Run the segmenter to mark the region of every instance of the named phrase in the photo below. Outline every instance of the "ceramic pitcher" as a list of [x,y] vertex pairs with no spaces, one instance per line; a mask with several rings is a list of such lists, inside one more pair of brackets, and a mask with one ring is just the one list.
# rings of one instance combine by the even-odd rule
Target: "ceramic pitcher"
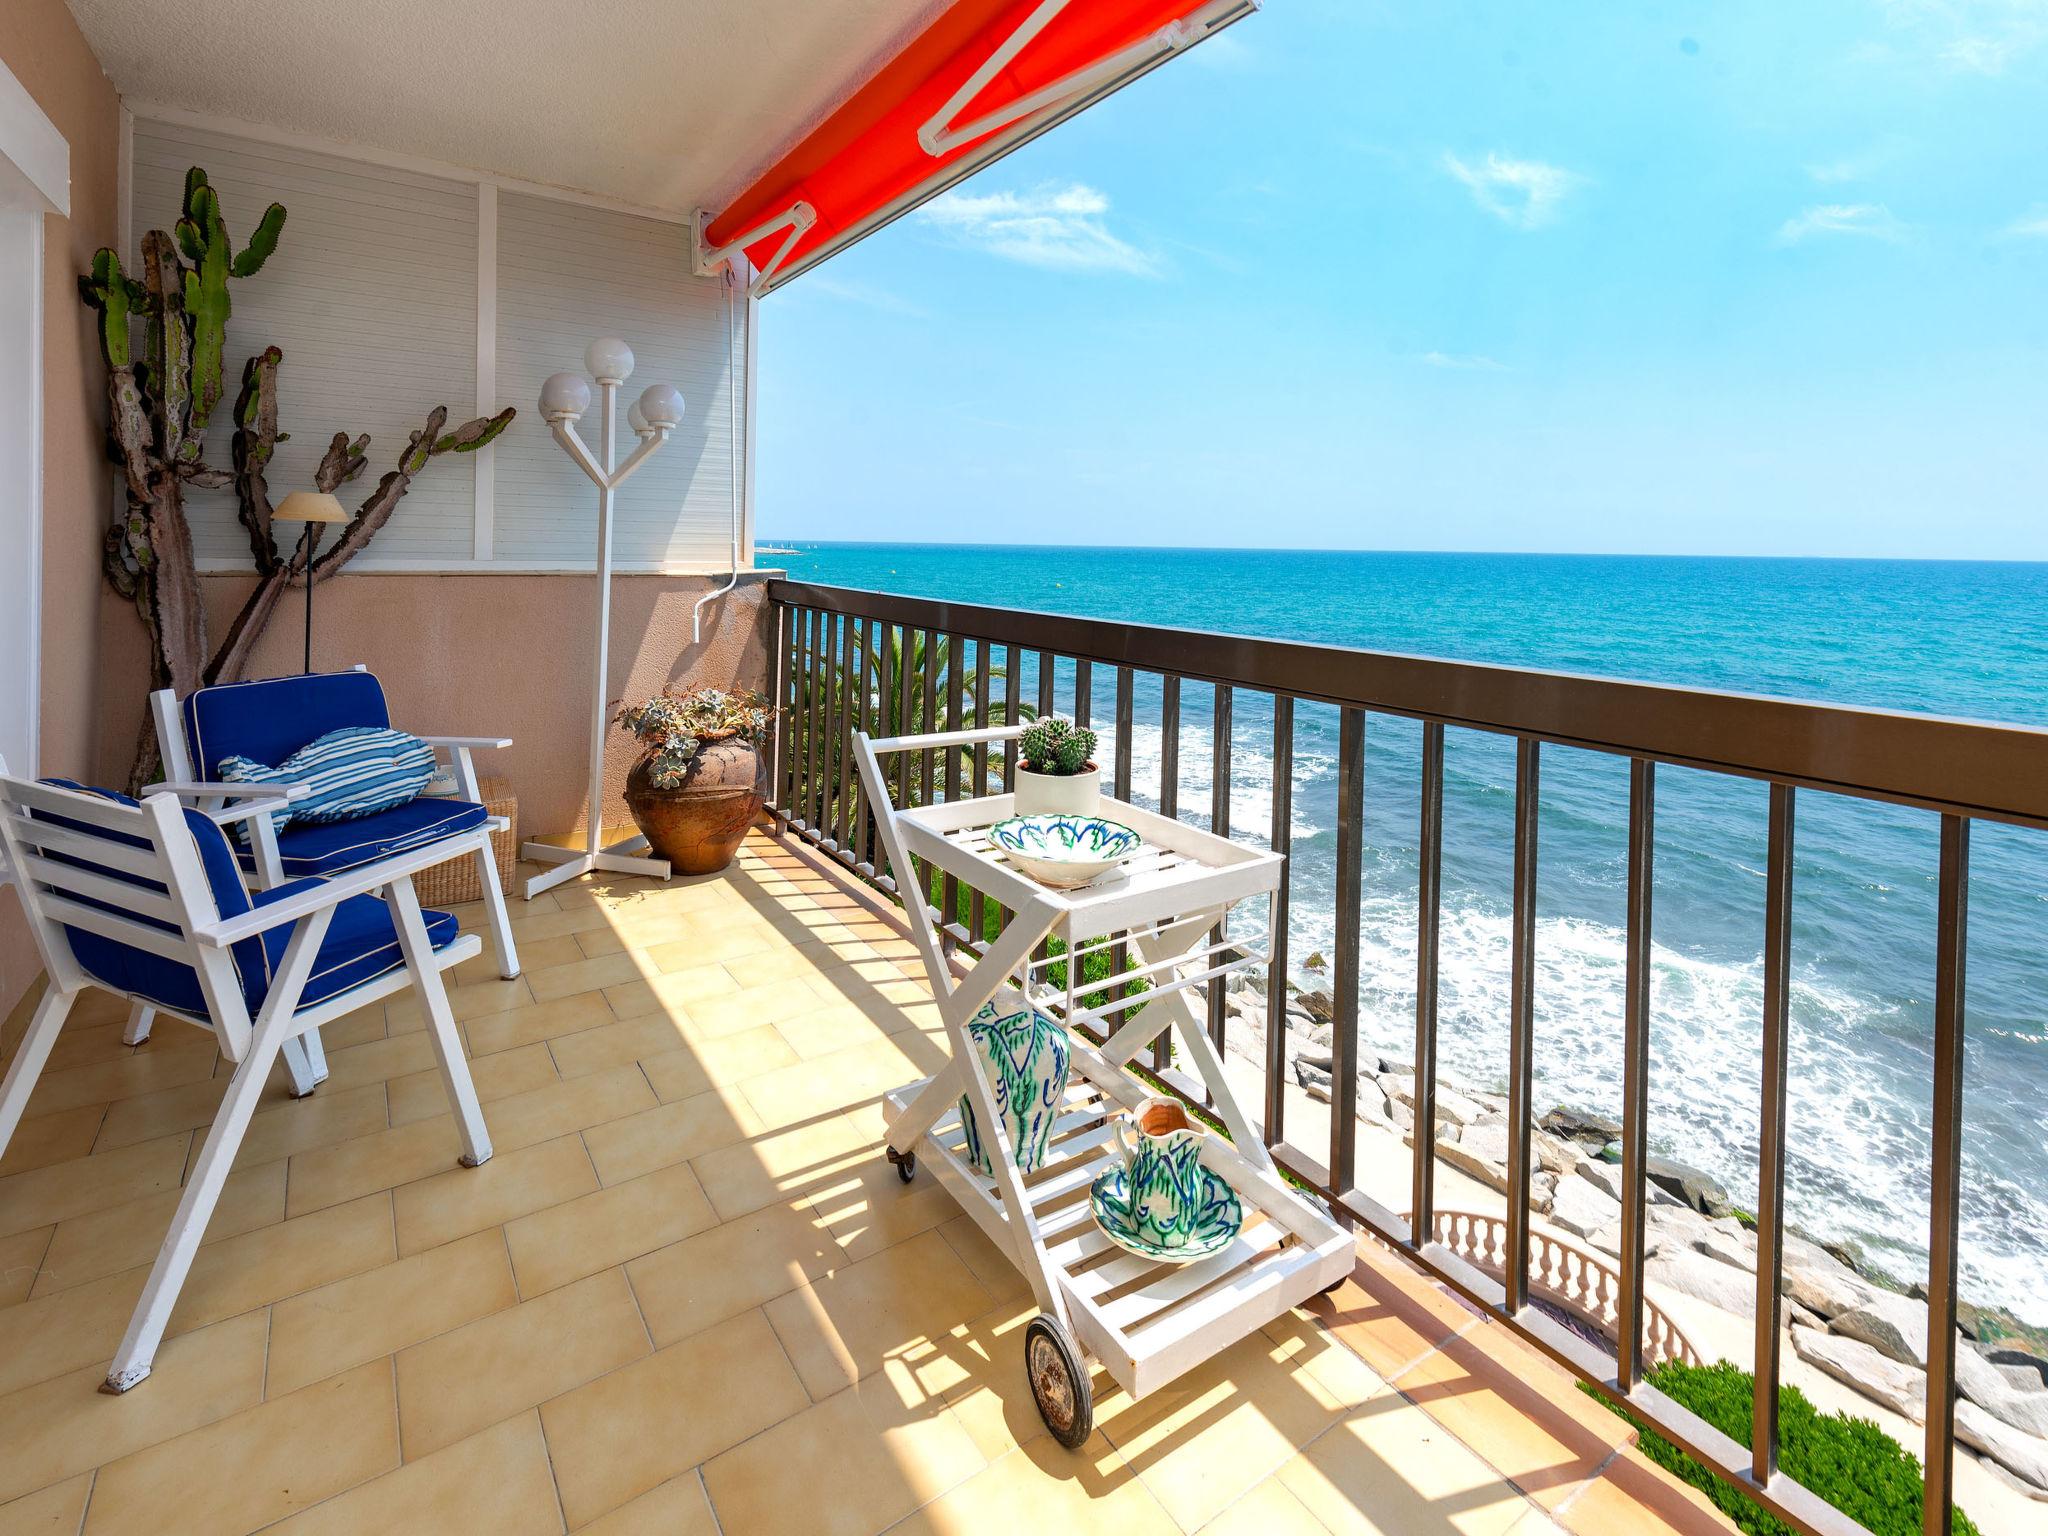
[[[1069,1074],[1070,1051],[1067,1031],[1052,1017],[1027,1009],[1004,1013],[991,1000],[969,1021],[968,1032],[978,1063],[991,1088],[1020,1172],[1031,1173],[1044,1164]],[[959,1103],[969,1162],[980,1173],[992,1175],[988,1151],[968,1095],[962,1094]]]
[[1138,1106],[1128,1118],[1120,1117],[1112,1123],[1115,1140],[1124,1162],[1132,1223],[1141,1239],[1163,1249],[1185,1247],[1202,1213],[1206,1182],[1200,1162],[1206,1133],[1191,1121],[1183,1105],[1174,1099],[1151,1097]]

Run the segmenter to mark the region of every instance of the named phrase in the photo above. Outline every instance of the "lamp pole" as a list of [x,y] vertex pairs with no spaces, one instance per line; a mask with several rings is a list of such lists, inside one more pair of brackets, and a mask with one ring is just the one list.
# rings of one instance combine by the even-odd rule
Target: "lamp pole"
[[591,343],[584,361],[601,394],[602,460],[592,454],[575,429],[590,403],[590,385],[582,376],[568,372],[553,374],[543,385],[539,407],[557,442],[598,489],[596,568],[598,578],[594,678],[590,728],[586,828],[582,849],[530,842],[522,847],[522,857],[554,866],[527,881],[524,892],[527,899],[584,874],[602,870],[669,878],[668,861],[641,855],[646,840],[636,835],[608,846],[603,841],[604,744],[607,721],[612,518],[615,490],[663,444],[684,413],[684,399],[672,385],[658,384],[645,389],[629,412],[629,422],[640,444],[621,464],[615,461],[616,393],[635,368],[632,352],[623,341],[607,338]]

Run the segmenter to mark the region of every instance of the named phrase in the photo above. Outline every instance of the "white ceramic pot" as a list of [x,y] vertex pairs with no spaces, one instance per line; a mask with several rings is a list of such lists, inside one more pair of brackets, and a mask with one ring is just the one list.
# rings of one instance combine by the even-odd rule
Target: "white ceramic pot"
[[1015,814],[1020,816],[1043,815],[1093,816],[1096,812],[1099,798],[1100,769],[1092,765],[1076,775],[1052,775],[1033,772],[1019,763],[1014,792]]

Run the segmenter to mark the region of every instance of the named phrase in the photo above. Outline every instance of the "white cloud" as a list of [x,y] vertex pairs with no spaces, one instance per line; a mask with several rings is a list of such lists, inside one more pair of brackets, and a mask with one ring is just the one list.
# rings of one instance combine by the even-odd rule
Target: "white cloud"
[[[2048,5],[2041,0],[1878,0],[1890,28],[1899,35],[1909,53],[1932,59],[1952,72],[1997,76],[2048,39]],[[1883,60],[1891,52],[1879,45],[1871,56]]]
[[1508,365],[1491,357],[1478,354],[1450,354],[1439,351],[1431,351],[1421,355],[1419,360],[1428,366],[1450,370],[1483,371],[1504,371]]
[[1106,194],[1077,181],[1063,186],[1047,183],[1027,192],[947,193],[921,208],[919,218],[964,243],[1004,258],[1047,269],[1071,271],[1113,271],[1139,276],[1157,276],[1159,259],[1112,234],[1104,222],[1111,205]]
[[1564,198],[1586,179],[1575,172],[1539,161],[1514,159],[1490,152],[1481,164],[1472,164],[1447,151],[1443,159],[1444,169],[1468,188],[1478,206],[1516,228],[1535,229],[1553,221]]
[[2011,237],[2048,239],[2048,204],[2038,204],[2026,215],[2016,220],[2006,228],[2005,233]]
[[1847,235],[1896,242],[1904,238],[1907,228],[1882,204],[1820,204],[1811,206],[1784,223],[1776,234],[1777,243],[1783,245],[1797,244],[1816,236]]

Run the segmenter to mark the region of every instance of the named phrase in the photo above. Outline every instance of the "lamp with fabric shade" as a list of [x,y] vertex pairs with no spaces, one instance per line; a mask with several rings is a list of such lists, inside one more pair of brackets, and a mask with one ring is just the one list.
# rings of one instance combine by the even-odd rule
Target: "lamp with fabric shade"
[[273,522],[299,522],[307,524],[303,538],[306,581],[306,610],[304,652],[304,672],[311,673],[312,606],[314,581],[312,567],[323,525],[347,523],[350,516],[339,500],[330,493],[296,491],[287,495],[272,513]]

